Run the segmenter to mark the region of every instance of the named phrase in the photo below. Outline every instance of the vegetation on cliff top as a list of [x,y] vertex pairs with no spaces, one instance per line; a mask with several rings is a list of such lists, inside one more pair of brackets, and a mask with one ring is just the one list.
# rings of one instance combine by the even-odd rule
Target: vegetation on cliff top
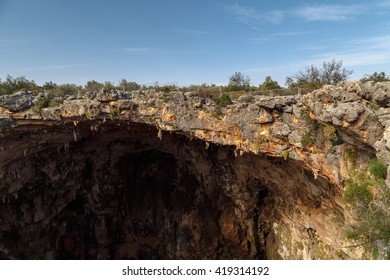
[[294,75],[286,78],[286,85],[289,87],[300,87],[314,89],[320,88],[326,84],[336,84],[343,81],[346,81],[347,79],[353,72],[352,70],[348,70],[342,67],[342,61],[337,61],[334,59],[327,62],[323,62],[322,68],[319,68],[313,65],[306,67],[304,71],[301,71]]
[[[271,76],[267,76],[262,84],[255,86],[251,85],[251,81],[249,77],[240,72],[236,72],[229,76],[229,80],[228,85],[224,86],[209,85],[205,83],[201,85],[192,85],[179,88],[182,91],[196,91],[201,95],[206,95],[210,97],[219,95],[223,92],[236,92],[240,91],[244,92],[285,90],[286,94],[291,94],[294,88],[300,88],[304,92],[313,90],[321,87],[326,84],[334,84],[346,80],[353,71],[345,69],[342,65],[342,61],[333,60],[327,62],[323,62],[321,69],[313,65],[306,67],[305,70],[286,78],[286,82],[287,88],[282,88]],[[0,79],[0,95],[12,94],[18,91],[30,91],[36,94],[40,92],[46,92],[52,94],[54,97],[59,96],[72,95],[89,91],[98,91],[102,90],[107,91],[113,90],[130,91],[141,89],[153,89],[167,92],[178,89],[177,85],[172,84],[161,86],[157,82],[152,85],[141,85],[133,81],[130,82],[125,79],[121,79],[116,85],[109,81],[103,83],[93,80],[89,81],[83,86],[72,84],[57,84],[51,81],[47,82],[42,85],[37,85],[34,80],[28,80],[23,76],[14,78],[8,74],[4,81]],[[366,75],[360,80],[364,82],[370,81],[377,82],[390,81],[390,77],[383,72],[375,72],[372,74]]]

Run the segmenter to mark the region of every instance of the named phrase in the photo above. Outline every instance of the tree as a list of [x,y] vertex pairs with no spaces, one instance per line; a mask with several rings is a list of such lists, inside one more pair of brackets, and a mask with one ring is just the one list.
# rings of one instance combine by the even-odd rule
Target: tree
[[52,81],[48,82],[44,82],[46,83],[42,86],[44,88],[42,89],[48,90],[55,89],[57,86],[57,84],[52,82]]
[[89,91],[98,91],[102,89],[103,88],[103,84],[100,83],[94,80],[91,80],[90,82],[89,80],[85,86],[85,89]]
[[106,81],[104,84],[103,89],[105,92],[108,92],[115,89],[115,87],[110,81]]
[[119,83],[119,88],[123,91],[130,91],[137,90],[141,88],[141,86],[135,82],[129,82],[125,79],[121,79]]
[[321,82],[324,84],[336,84],[343,81],[346,81],[347,79],[353,72],[352,70],[348,70],[344,68],[342,68],[342,60],[338,61],[337,62],[334,58],[332,61],[327,62],[323,62],[323,67],[321,71],[320,70],[321,76]]
[[230,76],[229,79],[228,89],[229,91],[233,91],[244,90],[249,89],[250,85],[250,78],[247,76],[243,76],[245,75],[240,72],[236,72]]
[[292,87],[318,88],[326,84],[336,84],[343,81],[346,81],[347,79],[353,72],[352,70],[348,70],[342,67],[342,60],[338,61],[334,59],[327,62],[323,62],[321,69],[317,68],[316,66],[312,65],[308,67],[303,71],[301,71],[294,75],[286,78],[286,85],[291,88]]
[[267,76],[264,81],[260,86],[260,89],[265,90],[280,89],[281,87],[278,83],[277,81],[271,80],[273,79],[269,76]]
[[7,75],[6,79],[4,82],[0,82],[0,95],[9,94],[11,94],[17,91],[37,91],[40,89],[39,88],[33,80],[29,80],[22,76],[15,78],[9,75]]
[[370,75],[366,74],[361,80],[363,82],[373,81],[374,83],[381,82],[390,81],[390,76],[386,75],[385,72],[379,72],[381,73],[374,72],[374,73]]

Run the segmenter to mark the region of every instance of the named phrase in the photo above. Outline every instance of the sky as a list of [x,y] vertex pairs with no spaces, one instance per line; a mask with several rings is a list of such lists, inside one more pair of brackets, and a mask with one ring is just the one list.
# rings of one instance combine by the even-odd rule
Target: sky
[[349,79],[360,79],[366,74],[383,71],[390,75],[390,0],[353,1],[349,0],[327,1],[305,1],[255,0],[249,1],[195,0],[130,0],[126,1],[112,0],[63,0],[0,0],[0,78],[4,79],[8,74],[14,77],[23,76],[40,84],[50,81],[60,84],[69,83],[84,85],[90,80],[118,82],[123,79],[141,84],[165,83],[177,83],[182,86],[202,83],[226,85],[234,72],[240,72],[250,77],[252,85],[259,86],[268,75],[284,87],[286,77],[293,75],[311,65],[321,67],[322,62],[334,59],[343,61],[344,68],[355,71]]

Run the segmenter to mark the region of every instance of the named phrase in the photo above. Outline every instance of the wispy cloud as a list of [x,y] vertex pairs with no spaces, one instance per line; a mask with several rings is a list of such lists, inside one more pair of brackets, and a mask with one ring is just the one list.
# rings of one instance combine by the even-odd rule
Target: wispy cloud
[[[309,5],[298,7],[291,10],[282,10],[260,11],[251,7],[247,7],[238,4],[227,6],[228,12],[236,17],[236,19],[246,24],[255,29],[260,30],[257,25],[262,22],[266,22],[276,24],[282,23],[286,17],[292,17],[304,20],[305,21],[331,21],[336,22],[349,20],[354,18],[354,17],[363,13],[366,8],[362,5],[329,5],[325,4]],[[390,0],[384,0],[379,2],[381,6],[386,6],[390,5]]]
[[171,32],[180,33],[182,33],[197,37],[199,37],[204,36],[210,34],[207,32],[198,30],[188,29],[172,29]]
[[302,62],[302,64],[307,65],[313,64],[318,65],[324,61],[328,61],[332,59],[342,60],[344,65],[349,67],[353,66],[357,66],[376,65],[381,64],[390,63],[390,35],[386,35],[382,36],[378,36],[374,37],[351,40],[339,45],[340,51],[329,52],[320,54],[315,57]]
[[126,48],[112,49],[111,49],[107,51],[112,51],[128,53],[134,55],[141,54],[169,56],[170,55],[194,55],[204,53],[204,50],[196,49],[175,49],[177,50],[169,49],[154,48],[144,47],[124,47]]
[[311,34],[314,32],[306,31],[294,31],[292,32],[280,32],[272,34],[271,36],[276,37],[281,37],[294,36],[298,36]]
[[291,32],[279,32],[267,35],[264,35],[260,37],[254,37],[249,39],[249,41],[256,43],[262,43],[278,38],[292,37],[297,36],[301,36],[306,35],[314,33],[310,31],[293,31]]
[[269,73],[275,71],[281,71],[286,70],[291,68],[291,66],[289,65],[279,65],[281,66],[267,67],[263,67],[247,69],[242,72],[247,73],[255,73],[260,72]]
[[[362,66],[371,66],[389,64],[390,62],[390,52],[388,51],[390,48],[390,35],[386,35],[382,36],[375,36],[367,38],[362,38],[340,43],[333,42],[333,46],[340,50],[321,52],[321,47],[318,48],[319,53],[305,59],[288,64],[277,65],[270,67],[251,68],[244,71],[246,73],[255,73],[255,72],[267,74],[278,73],[282,72],[287,73],[301,70],[310,65],[316,65],[320,66],[325,61],[329,61],[333,59],[343,61],[343,66],[350,68]],[[329,47],[326,48],[328,51]]]
[[390,7],[390,0],[383,0],[378,2],[378,6],[383,7]]
[[297,17],[299,17],[307,21],[343,21],[348,20],[359,14],[363,12],[363,7],[359,5],[325,5],[321,4],[323,5],[304,6],[296,9],[292,11],[292,14]]
[[305,51],[317,51],[326,49],[326,47],[322,45],[321,46],[319,45],[307,45],[309,46],[305,46],[298,49],[298,50]]
[[258,22],[263,21],[275,24],[281,23],[284,18],[284,12],[280,10],[275,10],[264,12],[259,11],[251,7],[242,6],[238,4],[234,4],[236,5],[231,5],[227,7],[228,11],[233,15],[240,21],[246,24],[251,25]]

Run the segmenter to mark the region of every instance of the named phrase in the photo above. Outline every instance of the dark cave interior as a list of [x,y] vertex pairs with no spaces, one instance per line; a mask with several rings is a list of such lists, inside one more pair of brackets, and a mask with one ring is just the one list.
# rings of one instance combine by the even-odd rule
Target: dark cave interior
[[[288,175],[299,171],[300,167],[292,161],[251,154],[235,155],[235,147],[209,143],[176,133],[162,132],[162,139],[157,138],[158,129],[151,125],[132,123],[91,123],[86,121],[78,124],[54,125],[47,127],[26,125],[18,127],[9,142],[4,145],[7,149],[15,149],[14,157],[3,169],[0,193],[0,258],[22,259],[275,259],[280,258],[274,250],[277,240],[272,230],[272,222],[280,218],[274,207],[276,195],[280,194],[281,182],[291,186],[295,184]],[[307,197],[307,203],[314,203],[312,198]],[[312,180],[312,174],[306,175]]]

